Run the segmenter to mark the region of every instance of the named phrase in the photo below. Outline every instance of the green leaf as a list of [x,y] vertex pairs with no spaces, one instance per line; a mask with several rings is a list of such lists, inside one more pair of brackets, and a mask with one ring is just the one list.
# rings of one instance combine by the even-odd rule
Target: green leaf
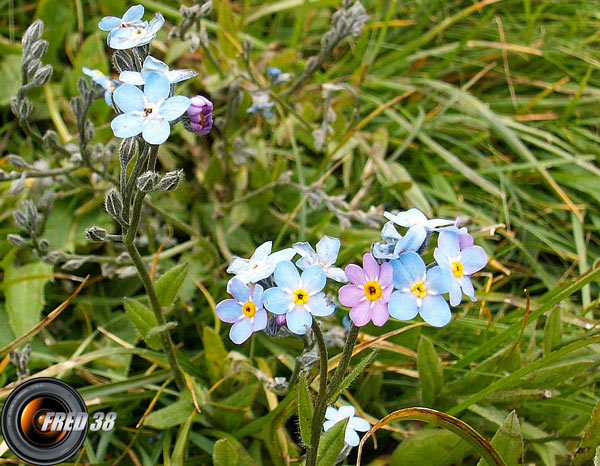
[[178,434],[173,451],[171,458],[171,464],[178,466],[183,466],[185,458],[185,452],[187,447],[188,441],[187,443],[188,436],[193,419],[193,414],[191,414],[186,421],[181,427]]
[[0,66],[0,74],[3,78],[0,82],[0,106],[8,105],[11,99],[17,92],[20,86],[21,78],[20,72],[21,56],[19,55],[8,55],[4,57]]
[[[507,466],[517,466],[522,463],[520,462],[523,452],[523,438],[518,418],[516,412],[512,411],[497,431],[491,441],[491,443],[496,449],[505,462]],[[485,466],[485,462],[482,458],[476,466]]]
[[155,283],[156,292],[161,306],[170,306],[174,301],[180,288],[184,281],[187,273],[187,263],[180,264],[172,268],[160,277]]
[[441,361],[431,341],[426,336],[421,336],[418,346],[418,352],[417,365],[421,389],[421,398],[424,405],[429,406],[434,405],[437,394],[441,391],[443,384],[443,370]]
[[203,345],[206,350],[204,353],[206,368],[210,379],[213,384],[222,378],[227,357],[227,352],[221,339],[218,333],[210,327],[204,327],[203,334]]
[[236,449],[229,440],[225,439],[220,439],[215,443],[212,457],[214,466],[235,466],[239,465],[239,456]]
[[125,298],[124,302],[124,306],[128,317],[141,336],[152,349],[161,349],[163,346],[161,337],[156,334],[149,334],[150,331],[158,325],[156,317],[153,312],[144,305],[138,301],[130,298]]
[[551,313],[546,321],[544,329],[544,354],[547,355],[555,348],[559,346],[562,338],[562,330],[561,309],[556,307]]
[[458,464],[474,451],[469,444],[452,433],[445,430],[424,430],[409,436],[398,446],[392,455],[390,464],[395,465],[424,465],[447,466]]
[[52,274],[53,266],[38,262],[19,266],[13,262],[14,256],[10,253],[4,262],[4,277],[3,282],[7,313],[10,327],[15,335],[19,336],[25,333],[40,321],[45,301],[44,296],[44,289]]
[[600,445],[600,402],[598,402],[593,411],[590,420],[583,437],[579,444],[572,461],[572,466],[580,466],[593,459],[597,449]]
[[309,445],[311,439],[313,412],[313,406],[310,391],[305,377],[300,380],[299,386],[298,409],[298,413],[301,436],[305,445]]
[[342,380],[340,384],[337,388],[332,394],[329,399],[329,403],[333,403],[337,398],[364,370],[375,358],[378,352],[378,348],[374,348],[369,355],[361,360]]
[[317,456],[317,462],[318,466],[333,466],[341,451],[344,445],[345,430],[349,420],[347,418],[338,422],[321,436]]
[[195,410],[194,406],[190,400],[180,400],[154,412],[149,415],[144,422],[144,425],[153,428],[161,430],[180,425],[186,422],[187,419],[194,414]]

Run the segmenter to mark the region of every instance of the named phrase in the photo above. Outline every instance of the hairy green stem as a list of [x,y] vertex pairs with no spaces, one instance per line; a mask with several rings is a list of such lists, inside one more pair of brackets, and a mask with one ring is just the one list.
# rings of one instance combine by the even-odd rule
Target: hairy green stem
[[306,466],[316,466],[318,449],[324,419],[327,406],[327,386],[328,364],[328,354],[323,335],[317,321],[313,318],[312,327],[318,346],[320,359],[320,370],[319,391],[316,399],[312,425],[311,443],[308,450],[307,457]]
[[[327,398],[329,399],[331,396],[337,389],[344,377],[353,353],[354,346],[358,337],[359,329],[353,322],[351,324],[345,343],[338,366],[332,377],[328,390]],[[329,400],[333,402],[334,400]]]

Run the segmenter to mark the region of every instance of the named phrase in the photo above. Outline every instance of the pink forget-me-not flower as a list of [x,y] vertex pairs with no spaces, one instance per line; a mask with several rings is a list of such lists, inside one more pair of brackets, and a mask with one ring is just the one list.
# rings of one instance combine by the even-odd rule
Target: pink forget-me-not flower
[[393,290],[392,282],[393,274],[392,266],[387,262],[379,266],[372,254],[368,253],[363,256],[363,268],[354,264],[349,264],[345,269],[346,276],[352,282],[339,289],[339,302],[345,306],[351,307],[350,318],[356,326],[364,326],[371,320],[377,327],[385,324],[389,318],[388,303]]
[[170,121],[177,119],[185,112],[190,104],[190,98],[183,96],[176,96],[170,97],[170,85],[168,79],[161,73],[150,73],[147,77],[143,92],[138,87],[128,84],[123,84],[114,91],[113,99],[123,114],[117,116],[110,124],[116,137],[125,138],[132,137],[141,133],[144,140],[150,144],[163,144],[170,134]]
[[233,323],[229,333],[230,338],[234,343],[239,344],[244,342],[255,332],[266,329],[267,319],[267,313],[262,305],[263,290],[262,286],[258,284],[254,286],[253,290],[234,276],[229,282],[227,286],[228,293],[232,295],[234,299],[227,299],[217,304],[216,309],[217,316],[223,321],[229,323]]
[[322,291],[326,283],[326,276],[321,266],[312,266],[308,268],[300,275],[297,269],[291,261],[284,261],[279,263],[275,269],[274,278],[277,287],[269,288],[263,293],[263,302],[266,309],[277,315],[285,314],[287,326],[291,332],[301,335],[306,334],[306,326],[310,327],[312,323],[312,316],[327,316],[334,312],[335,306]]

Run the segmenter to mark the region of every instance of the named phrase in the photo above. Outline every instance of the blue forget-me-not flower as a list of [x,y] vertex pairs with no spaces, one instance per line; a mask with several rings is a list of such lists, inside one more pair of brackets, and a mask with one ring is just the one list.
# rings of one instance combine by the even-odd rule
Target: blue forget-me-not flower
[[293,249],[302,257],[295,263],[301,270],[305,270],[311,266],[318,265],[322,267],[324,272],[327,277],[341,283],[348,283],[346,275],[342,269],[333,265],[336,261],[338,256],[341,244],[339,239],[325,235],[316,245],[316,252],[308,242],[299,242],[294,244]]
[[145,141],[151,144],[163,144],[170,134],[170,121],[177,119],[185,112],[190,104],[190,98],[183,96],[176,96],[170,97],[170,83],[164,75],[159,73],[150,73],[147,77],[143,92],[138,87],[128,84],[124,84],[118,87],[113,94],[113,99],[123,113],[110,122],[115,136],[123,138],[132,137],[141,133]]
[[423,260],[416,252],[409,251],[401,254],[399,259],[391,261],[393,269],[393,284],[396,289],[392,294],[389,304],[389,312],[392,317],[401,320],[411,320],[418,314],[430,325],[436,327],[443,327],[451,321],[451,314],[449,305],[441,295],[450,292],[452,280],[452,275],[449,270],[436,265],[428,270]]
[[93,82],[101,86],[105,91],[104,97],[107,105],[112,106],[112,101],[111,96],[114,91],[117,87],[122,84],[118,81],[110,78],[100,71],[96,69],[91,69],[86,67],[82,67],[83,73],[92,78]]
[[122,82],[139,86],[144,85],[149,74],[153,72],[157,72],[166,76],[170,84],[174,84],[193,77],[197,75],[195,71],[184,69],[170,70],[168,65],[161,61],[149,55],[144,61],[141,72],[125,70],[121,72],[119,78]]
[[326,276],[321,266],[316,265],[308,268],[300,275],[297,269],[291,261],[283,261],[278,264],[274,273],[274,279],[277,286],[266,290],[263,295],[263,302],[266,309],[275,314],[285,314],[287,326],[291,332],[301,335],[306,334],[306,326],[310,327],[312,323],[312,316],[327,316],[334,312],[335,306],[322,291],[326,283]]
[[262,302],[263,290],[262,286],[258,284],[254,286],[253,290],[236,277],[232,277],[227,286],[228,293],[232,295],[234,299],[227,299],[217,304],[216,309],[217,316],[223,321],[229,323],[233,323],[229,333],[230,338],[234,343],[239,344],[243,343],[250,337],[253,332],[264,330],[267,324],[267,313],[264,308]]
[[384,215],[387,219],[398,225],[408,228],[404,237],[400,240],[396,246],[405,251],[417,251],[422,246],[426,239],[428,232],[436,231],[441,227],[449,226],[454,224],[455,220],[437,219],[428,219],[423,212],[415,208],[412,208],[407,211],[396,214],[385,212]]
[[98,25],[101,30],[110,31],[107,38],[107,42],[110,47],[114,49],[129,49],[147,44],[155,38],[158,31],[164,23],[164,17],[158,12],[150,22],[140,20],[144,13],[144,9],[142,5],[137,5],[132,7],[120,18],[111,16],[103,18]]

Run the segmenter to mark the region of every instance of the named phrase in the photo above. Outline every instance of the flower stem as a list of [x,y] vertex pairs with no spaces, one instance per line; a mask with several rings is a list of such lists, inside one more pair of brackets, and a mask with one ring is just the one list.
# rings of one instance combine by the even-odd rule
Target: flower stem
[[331,402],[336,401],[329,399],[336,390],[343,379],[352,356],[353,350],[359,333],[359,329],[353,322],[351,324],[341,356],[341,358],[337,368],[333,375],[328,388],[327,400]]
[[[151,307],[156,317],[158,325],[162,326],[166,324],[166,320],[147,267],[134,242],[138,230],[145,193],[138,191],[135,196],[131,218],[124,242],[128,252],[148,295]],[[168,329],[164,329],[161,333],[164,348],[176,383],[180,391],[186,391],[186,385],[176,357],[175,349]],[[150,154],[150,158],[156,158],[158,149],[158,146],[152,146]]]
[[318,448],[321,435],[323,421],[325,416],[325,412],[327,407],[327,386],[328,364],[328,354],[323,335],[317,322],[313,318],[312,327],[319,349],[320,363],[319,392],[316,399],[312,425],[311,443],[308,449],[306,466],[316,466]]

